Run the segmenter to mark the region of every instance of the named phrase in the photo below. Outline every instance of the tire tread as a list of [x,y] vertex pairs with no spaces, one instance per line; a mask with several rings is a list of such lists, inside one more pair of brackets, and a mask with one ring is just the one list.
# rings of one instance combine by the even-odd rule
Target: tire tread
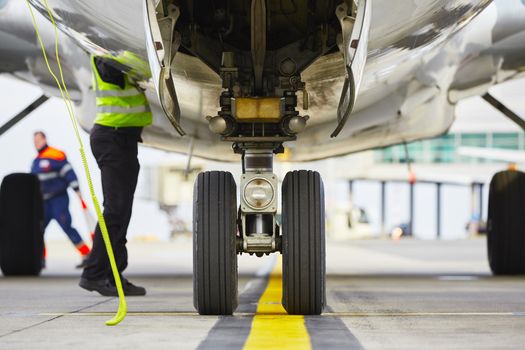
[[494,175],[490,183],[489,196],[489,202],[487,226],[487,247],[490,267],[494,275],[510,275],[525,274],[525,173],[517,171],[503,171]]
[[194,246],[194,306],[201,315],[231,315],[237,306],[237,283],[236,230],[236,186],[232,174],[225,172],[214,171],[199,174],[194,189],[194,221],[193,234]]
[[27,275],[39,275],[41,271],[44,247],[43,208],[43,201],[38,178],[33,174],[16,173],[8,175],[4,178],[0,187],[0,267],[4,275],[8,276]]
[[324,194],[322,181],[318,172],[302,170],[288,173],[283,182],[283,196],[282,200],[283,226],[283,305],[289,314],[316,315],[321,314],[325,304],[325,245],[324,236],[325,232],[324,215]]

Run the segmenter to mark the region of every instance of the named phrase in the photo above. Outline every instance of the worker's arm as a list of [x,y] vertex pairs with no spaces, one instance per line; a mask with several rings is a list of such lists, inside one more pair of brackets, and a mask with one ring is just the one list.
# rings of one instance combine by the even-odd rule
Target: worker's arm
[[78,179],[70,163],[66,160],[64,160],[64,163],[59,172],[60,177],[62,177],[67,182],[69,187],[70,187],[80,196],[79,184]]
[[142,80],[131,68],[121,63],[114,59],[107,57],[95,57],[95,65],[100,76],[106,83],[111,83],[120,86],[123,90],[126,85],[125,81],[126,75],[129,82],[136,86],[135,87],[139,89],[144,90],[138,83],[137,79]]
[[113,59],[102,57],[95,57],[94,59],[95,65],[100,76],[103,81],[120,86],[123,89],[125,86],[125,76],[124,72],[130,69]]
[[65,165],[62,168],[60,172],[60,173],[68,183],[69,187],[71,187],[75,192],[79,199],[82,203],[83,207],[85,206],[83,198],[81,193],[80,190],[77,176],[69,162],[68,163],[66,159]]

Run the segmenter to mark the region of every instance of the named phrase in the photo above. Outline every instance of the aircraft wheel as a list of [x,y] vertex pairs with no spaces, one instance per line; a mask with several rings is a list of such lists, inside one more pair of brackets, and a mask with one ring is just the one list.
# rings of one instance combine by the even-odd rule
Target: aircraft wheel
[[282,186],[282,221],[283,285],[283,306],[289,314],[310,315],[318,315],[322,313],[326,301],[325,284],[325,224],[324,191],[323,184],[320,176],[317,172],[301,170],[287,173]]
[[0,267],[4,275],[8,276],[27,275],[37,275],[41,272],[44,246],[43,217],[43,201],[40,188],[40,183],[36,175],[17,173],[8,175],[4,178],[0,187]]
[[487,240],[489,265],[494,275],[508,275],[525,274],[525,173],[517,171],[504,171],[495,174],[490,183],[488,216],[487,227]]
[[214,171],[199,174],[194,187],[193,234],[193,269],[194,305],[200,315],[231,315],[237,307],[237,289],[238,283],[236,245],[236,229],[237,209],[236,185],[231,173]]

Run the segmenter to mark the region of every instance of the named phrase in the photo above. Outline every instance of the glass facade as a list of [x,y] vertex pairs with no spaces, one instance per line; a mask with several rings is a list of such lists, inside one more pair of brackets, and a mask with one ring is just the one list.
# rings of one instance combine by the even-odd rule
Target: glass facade
[[[513,132],[507,133],[464,133],[448,134],[437,138],[414,142],[407,144],[408,152],[411,162],[418,163],[473,163],[496,162],[491,160],[460,156],[457,152],[458,147],[482,147],[515,150],[525,150],[525,133]],[[406,153],[404,145],[395,145],[384,149],[376,150],[375,158],[377,163],[406,163],[407,159]]]

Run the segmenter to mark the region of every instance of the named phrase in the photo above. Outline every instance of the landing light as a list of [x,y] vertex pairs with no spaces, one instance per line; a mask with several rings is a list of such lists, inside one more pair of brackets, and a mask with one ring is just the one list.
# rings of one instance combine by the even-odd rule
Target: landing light
[[253,209],[263,209],[269,206],[273,200],[274,192],[273,186],[267,180],[260,178],[256,178],[247,183],[244,189],[244,198],[247,204]]

